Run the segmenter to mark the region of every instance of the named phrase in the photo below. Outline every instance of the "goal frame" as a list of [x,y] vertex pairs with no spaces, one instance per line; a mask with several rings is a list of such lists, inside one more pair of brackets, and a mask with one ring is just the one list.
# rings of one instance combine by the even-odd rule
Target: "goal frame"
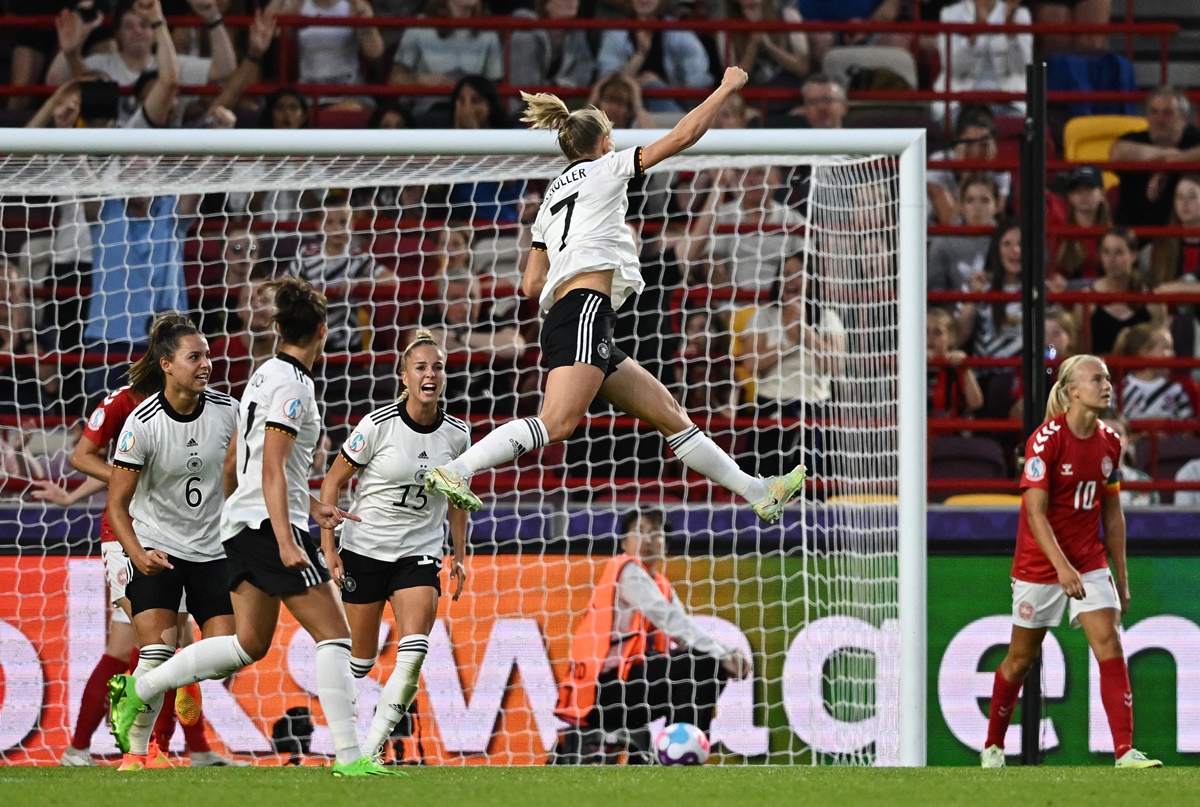
[[[900,673],[899,692],[899,761],[902,766],[926,765],[927,656],[926,637],[926,470],[925,311],[926,133],[924,129],[712,130],[686,153],[700,155],[892,156],[898,160],[898,455],[898,604]],[[522,156],[559,154],[553,133],[517,130],[480,132],[459,130],[267,130],[7,129],[0,132],[0,155],[320,156]],[[622,147],[649,143],[666,134],[666,130],[618,130],[614,136]]]

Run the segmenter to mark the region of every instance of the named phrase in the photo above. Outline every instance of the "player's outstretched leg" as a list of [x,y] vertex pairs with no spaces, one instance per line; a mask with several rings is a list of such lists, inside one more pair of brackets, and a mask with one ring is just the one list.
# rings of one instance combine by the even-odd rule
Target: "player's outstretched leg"
[[118,674],[109,680],[108,686],[110,709],[110,729],[120,751],[124,754],[130,753],[130,743],[129,734],[139,713],[149,711],[149,707],[137,694],[135,677],[130,674]]
[[441,493],[445,495],[453,507],[470,512],[476,512],[482,508],[482,502],[470,489],[467,479],[461,475],[443,467],[432,468],[427,472],[424,485],[426,491]]
[[765,479],[766,492],[762,497],[751,504],[753,509],[765,522],[772,523],[779,519],[785,506],[803,487],[806,476],[806,469],[804,465],[798,465],[793,470],[786,474]]

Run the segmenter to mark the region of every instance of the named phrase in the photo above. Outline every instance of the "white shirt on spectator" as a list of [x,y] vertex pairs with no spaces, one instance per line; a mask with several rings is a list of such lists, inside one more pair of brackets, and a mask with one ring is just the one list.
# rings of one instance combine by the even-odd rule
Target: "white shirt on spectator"
[[1194,403],[1184,386],[1176,379],[1169,376],[1158,377],[1150,380],[1139,379],[1131,373],[1125,376],[1120,388],[1121,412],[1130,419],[1160,419],[1183,420],[1192,418],[1195,414]]
[[[401,37],[394,61],[416,75],[443,74],[453,82],[467,75],[481,75],[493,81],[499,81],[503,74],[503,60],[500,40],[495,31],[456,29],[443,38],[434,28],[409,28]],[[414,105],[414,113],[420,115],[428,111],[439,99],[426,97],[417,99]]]
[[[1195,482],[1200,481],[1200,457],[1190,461],[1180,468],[1175,477],[1176,482]],[[1174,501],[1177,506],[1200,507],[1200,490],[1181,490],[1175,492]]]
[[[88,69],[102,72],[122,87],[133,87],[141,74],[135,71],[115,52],[90,54],[83,60]],[[212,59],[181,54],[177,56],[181,86],[202,86],[210,83],[209,76],[212,64]],[[134,113],[138,106],[136,99],[123,95],[118,118],[118,125],[123,125]],[[178,125],[186,106],[194,96],[181,96],[176,113],[172,120],[172,125]],[[149,56],[145,72],[157,70],[157,63],[154,56]]]
[[[1033,60],[1033,34],[976,34],[972,39],[963,33],[937,37],[942,70],[934,82],[934,89],[941,91],[997,90],[1015,92],[1025,92],[1025,69]],[[1007,6],[1005,2],[996,2],[986,20],[977,20],[975,0],[962,0],[942,8],[939,16],[941,23],[966,24],[981,22],[994,25],[1006,24]],[[1030,10],[1018,6],[1013,15],[1013,24],[1028,25],[1032,22]],[[936,100],[931,106],[932,116],[939,122],[945,118],[946,104]],[[1024,101],[1015,100],[1008,103],[1016,114],[1024,114]],[[956,117],[959,103],[951,103],[952,117]]]
[[[360,51],[356,29],[346,26],[330,26],[310,25],[299,30],[297,36],[299,44],[299,84],[326,84],[355,85],[363,83],[360,61]],[[353,16],[351,0],[342,0],[329,7],[322,7],[310,0],[304,0],[299,12],[304,17],[328,17],[343,18]]]
[[[797,344],[786,344],[781,308],[777,305],[769,305],[756,310],[746,328],[747,335],[756,334],[763,336],[767,348],[781,352],[779,361],[762,372],[756,382],[756,396],[759,400],[786,403],[802,401],[815,405],[829,401],[832,396],[831,376],[817,372],[814,351]],[[838,315],[828,308],[823,308],[818,329],[822,335],[844,334],[846,328]]]

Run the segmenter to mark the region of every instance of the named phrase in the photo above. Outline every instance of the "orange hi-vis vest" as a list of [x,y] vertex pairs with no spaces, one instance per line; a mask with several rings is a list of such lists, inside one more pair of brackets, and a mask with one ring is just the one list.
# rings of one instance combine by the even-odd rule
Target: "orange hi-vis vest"
[[[632,665],[643,662],[648,648],[652,646],[660,654],[668,651],[668,637],[647,620],[644,614],[636,613],[628,633],[622,637],[615,637],[614,626],[617,582],[626,564],[633,563],[648,571],[640,559],[621,553],[608,562],[594,590],[587,609],[573,636],[568,674],[560,686],[555,715],[578,726],[586,720],[596,702],[598,681],[614,641],[620,641],[619,679],[627,680]],[[659,589],[670,602],[672,595],[670,582],[659,572],[652,576]]]

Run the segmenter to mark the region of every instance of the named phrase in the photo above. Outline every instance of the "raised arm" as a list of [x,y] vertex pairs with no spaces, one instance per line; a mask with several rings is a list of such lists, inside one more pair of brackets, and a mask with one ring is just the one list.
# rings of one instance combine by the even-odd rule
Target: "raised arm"
[[233,43],[229,33],[223,22],[216,0],[188,0],[190,7],[204,22],[209,34],[211,54],[211,62],[208,78],[209,82],[219,82],[229,78],[238,63]]
[[220,94],[215,97],[209,108],[210,113],[218,107],[231,109],[239,103],[247,86],[258,81],[261,76],[261,62],[272,42],[275,32],[274,16],[260,11],[255,13],[255,19],[249,30],[249,39],[246,55],[225,84]]
[[178,60],[173,40],[166,24],[159,0],[138,0],[134,8],[152,26],[156,48],[158,79],[154,83],[143,104],[144,113],[148,121],[156,126],[167,126],[177,92],[180,78]]
[[726,69],[720,86],[698,106],[682,118],[667,135],[642,149],[642,167],[647,169],[684,150],[695,144],[709,129],[726,100],[745,85],[747,78],[746,72],[736,65]]
[[[381,57],[385,48],[385,44],[379,29],[374,26],[363,26],[354,29],[363,56],[367,59],[373,61]],[[374,18],[373,8],[367,0],[352,0],[351,14],[355,17],[366,18]]]

